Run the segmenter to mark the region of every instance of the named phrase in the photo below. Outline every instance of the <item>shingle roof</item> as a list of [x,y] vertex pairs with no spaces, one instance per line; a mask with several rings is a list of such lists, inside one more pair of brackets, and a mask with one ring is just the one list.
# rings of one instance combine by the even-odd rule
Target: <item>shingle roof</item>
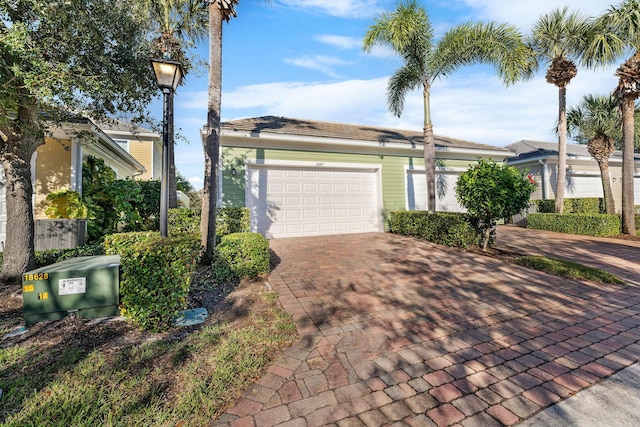
[[[420,131],[415,131],[351,124],[308,120],[271,116],[264,116],[235,120],[221,123],[221,130],[226,131],[248,132],[255,134],[264,133],[294,135],[309,137],[332,138],[372,142],[385,143],[422,144],[424,134]],[[445,149],[449,147],[483,150],[510,151],[505,148],[435,135],[436,148]]]
[[[510,162],[523,160],[531,158],[556,157],[558,156],[558,146],[557,142],[547,142],[524,140],[523,140],[507,145],[505,148],[509,149],[516,153],[516,157],[510,158]],[[567,157],[582,157],[591,158],[591,155],[589,154],[587,145],[577,144],[567,144]],[[611,157],[614,158],[622,158],[622,151],[615,151]]]

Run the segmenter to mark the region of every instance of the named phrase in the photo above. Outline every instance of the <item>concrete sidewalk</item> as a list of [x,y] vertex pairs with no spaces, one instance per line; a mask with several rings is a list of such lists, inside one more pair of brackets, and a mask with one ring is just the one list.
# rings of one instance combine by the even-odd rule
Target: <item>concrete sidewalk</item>
[[[640,287],[625,285],[600,285],[559,278],[475,254],[458,251],[397,235],[373,233],[364,234],[271,240],[275,268],[268,279],[299,328],[300,338],[214,425],[227,426],[374,426],[389,425],[430,426],[493,426],[518,424],[571,395],[584,396],[583,391],[616,373],[640,361]],[[542,244],[525,235],[512,238],[537,248]],[[555,250],[564,253],[570,250],[552,241]],[[568,240],[566,244],[577,248],[578,242]],[[637,263],[639,253],[626,262]],[[597,252],[598,244],[591,244],[592,251]],[[618,267],[626,269],[622,259]]]

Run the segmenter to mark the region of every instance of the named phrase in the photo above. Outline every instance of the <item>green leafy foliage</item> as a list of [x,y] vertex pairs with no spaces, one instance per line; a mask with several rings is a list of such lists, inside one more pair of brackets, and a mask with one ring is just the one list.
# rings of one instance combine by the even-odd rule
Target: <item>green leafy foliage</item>
[[[587,214],[596,214],[605,213],[604,200],[599,198],[572,198],[568,199],[564,199],[564,213]],[[545,200],[536,200],[532,202],[536,204],[538,214],[539,213],[555,213],[555,200],[551,199],[547,199]]]
[[173,209],[169,209],[168,214],[168,227],[170,235],[175,235],[187,233],[188,234],[200,234],[200,213],[197,211],[190,208],[175,208]]
[[131,319],[143,329],[156,331],[169,329],[171,318],[186,306],[192,276],[195,270],[201,243],[195,235],[181,235],[177,237],[162,238],[156,232],[140,232],[138,233],[122,233],[106,236],[104,244],[106,254],[118,254],[121,258],[122,274],[120,286],[121,306],[121,313]]
[[[242,207],[224,207],[217,209],[216,222],[216,229],[217,243],[224,236],[234,233],[245,233],[250,231],[250,217],[248,208]],[[178,208],[176,209],[170,209],[168,218],[169,226],[169,230],[172,234],[187,233],[200,233],[200,212],[196,210],[188,208]]]
[[250,216],[249,209],[244,207],[225,207],[217,209],[216,224],[216,235],[221,237],[233,233],[248,233],[250,230]]
[[621,219],[617,215],[595,214],[565,214],[538,213],[527,215],[527,228],[575,234],[603,237],[610,236],[619,235],[621,230]]
[[159,229],[160,199],[160,181],[150,181],[117,180],[112,169],[108,167],[102,159],[89,156],[83,166],[83,199],[89,209],[89,215],[88,232],[90,241],[98,241],[106,235],[122,231],[154,231]]
[[89,256],[104,255],[105,253],[104,245],[100,242],[95,244],[87,245],[69,249],[54,249],[36,252],[36,268],[42,267],[62,261],[71,258],[85,256]]
[[215,249],[214,259],[212,265],[212,271],[217,282],[229,282],[238,280],[244,278],[252,278],[268,272],[270,268],[268,240],[258,233],[233,233],[222,237],[220,242]]
[[398,211],[390,213],[389,222],[389,230],[394,233],[411,236],[438,244],[457,247],[466,248],[477,243],[478,239],[477,234],[469,222],[469,217],[463,214],[445,213],[432,213],[424,211]]
[[479,159],[477,163],[459,176],[456,186],[456,194],[459,201],[476,220],[475,224],[484,235],[482,247],[486,249],[490,243],[491,231],[495,226],[498,219],[505,218],[519,213],[528,205],[530,197],[535,189],[535,183],[516,168],[489,160]]
[[46,198],[48,205],[45,210],[47,217],[51,219],[70,218],[88,218],[88,209],[85,203],[83,203],[82,198],[79,192],[67,189],[61,189],[48,194]]

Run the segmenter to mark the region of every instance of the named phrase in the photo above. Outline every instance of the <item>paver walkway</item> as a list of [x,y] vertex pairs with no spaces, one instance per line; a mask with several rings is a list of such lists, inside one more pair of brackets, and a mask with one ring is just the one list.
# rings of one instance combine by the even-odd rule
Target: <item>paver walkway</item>
[[624,285],[597,285],[554,277],[478,255],[459,252],[397,235],[377,233],[274,240],[270,242],[277,265],[269,279],[287,310],[294,316],[301,337],[214,425],[251,426],[376,426],[380,425],[439,426],[453,425],[472,426],[510,425],[519,422],[547,406],[592,385],[640,359],[640,287]]

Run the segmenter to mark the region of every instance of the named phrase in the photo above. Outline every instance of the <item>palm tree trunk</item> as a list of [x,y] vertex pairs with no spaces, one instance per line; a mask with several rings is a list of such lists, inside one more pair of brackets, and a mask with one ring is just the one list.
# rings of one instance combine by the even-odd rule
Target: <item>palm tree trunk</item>
[[566,86],[561,86],[559,89],[559,110],[558,127],[557,131],[558,135],[558,166],[556,187],[555,196],[555,212],[559,214],[563,214],[566,173],[566,150],[567,128],[566,105]]
[[606,213],[610,215],[615,215],[615,204],[612,191],[611,181],[608,163],[608,159],[603,159],[598,161],[598,165],[600,170],[604,196],[606,209]]
[[202,262],[207,265],[212,261],[216,238],[216,216],[218,189],[218,166],[220,135],[221,87],[222,81],[222,25],[223,17],[217,1],[210,1],[209,6],[209,41],[210,45],[208,95],[207,134],[205,145],[205,163],[201,218]]
[[623,134],[623,153],[622,176],[622,234],[636,235],[635,223],[634,202],[634,119],[635,100],[632,96],[623,96],[621,101]]
[[435,148],[435,138],[434,136],[430,113],[430,93],[427,85],[426,84],[423,92],[424,112],[423,144],[424,148],[424,155],[427,198],[427,210],[432,213],[436,211],[435,175],[435,159],[436,155]]

